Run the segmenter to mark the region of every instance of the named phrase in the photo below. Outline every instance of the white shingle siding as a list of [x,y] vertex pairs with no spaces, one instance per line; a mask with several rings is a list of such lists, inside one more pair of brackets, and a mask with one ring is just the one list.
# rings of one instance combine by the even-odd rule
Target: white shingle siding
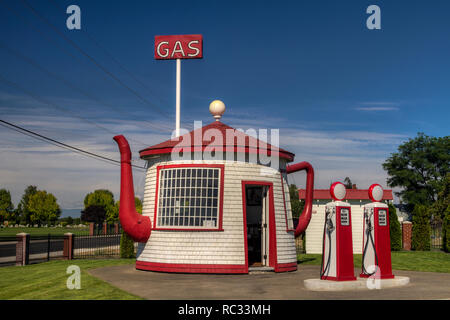
[[[179,164],[225,164],[224,173],[223,231],[171,231],[153,230],[148,242],[144,244],[139,244],[137,261],[178,264],[234,264],[241,265],[245,264],[245,255],[244,228],[242,200],[242,186],[241,181],[261,181],[273,183],[273,193],[276,225],[277,257],[278,263],[292,263],[297,261],[294,236],[294,232],[287,232],[285,213],[280,175],[279,171],[259,165],[240,162],[216,161],[172,161],[154,163],[147,169],[143,208],[143,215],[149,216],[153,224],[155,209],[156,174],[158,165]],[[286,209],[290,211],[289,191],[285,181],[285,193]]]

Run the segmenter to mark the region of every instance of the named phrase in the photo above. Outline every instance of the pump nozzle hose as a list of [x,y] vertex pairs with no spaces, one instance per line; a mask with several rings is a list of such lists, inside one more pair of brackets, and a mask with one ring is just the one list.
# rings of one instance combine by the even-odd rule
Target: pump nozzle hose
[[370,239],[371,243],[374,253],[376,266],[378,267],[379,263],[378,262],[378,258],[376,250],[376,248],[372,234],[373,227],[372,226],[371,220],[373,213],[369,216],[366,215],[366,213],[365,212],[366,217],[367,230],[366,231],[366,242],[364,248],[362,259],[362,272],[365,274],[370,276],[376,273],[376,269],[374,272],[370,273],[366,271],[365,264],[365,259],[369,242]]
[[[332,247],[331,235],[334,230],[334,226],[331,217],[327,211],[327,216],[325,220],[324,228],[324,232],[323,251],[321,264],[320,273],[320,278],[322,278],[326,273],[326,276],[328,276],[331,258],[331,245]],[[324,264],[325,242],[325,234],[329,235],[328,236],[328,249],[329,247],[327,261],[324,269]]]

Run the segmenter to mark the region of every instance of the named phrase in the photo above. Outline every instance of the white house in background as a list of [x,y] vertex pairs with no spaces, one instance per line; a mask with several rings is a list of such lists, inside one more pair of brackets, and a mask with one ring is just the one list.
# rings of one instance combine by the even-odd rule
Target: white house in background
[[[306,253],[311,254],[322,254],[323,238],[323,232],[325,217],[325,207],[327,203],[332,201],[329,189],[315,189],[313,197],[314,201],[312,211],[312,217],[309,225],[305,232],[306,238]],[[369,198],[367,189],[356,189],[355,185],[353,189],[347,189],[346,197],[343,201],[348,202],[351,206],[352,235],[353,245],[353,252],[356,254],[362,254],[363,234],[363,206],[371,201]],[[392,190],[384,190],[382,202],[391,203],[393,200]],[[299,200],[305,199],[305,189],[299,189]]]

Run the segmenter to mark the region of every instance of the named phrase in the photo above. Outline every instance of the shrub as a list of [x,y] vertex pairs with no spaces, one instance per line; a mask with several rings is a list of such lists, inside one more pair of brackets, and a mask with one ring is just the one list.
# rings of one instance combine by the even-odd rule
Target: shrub
[[450,206],[449,206],[446,211],[445,214],[442,228],[443,238],[443,250],[448,253],[450,252]]
[[291,209],[293,218],[298,218],[303,209],[304,205],[304,202],[299,200],[299,198],[298,189],[296,185],[292,184],[289,187],[290,199]]
[[302,248],[304,253],[306,253],[306,233],[305,231],[302,235]]
[[[134,241],[128,234],[123,231],[122,230],[122,234],[120,244],[120,257],[123,258],[135,258],[134,245]],[[136,197],[135,196],[135,201],[136,211],[140,214],[142,214],[142,203],[140,199]],[[118,201],[115,205],[118,211],[120,207],[120,202]]]
[[415,250],[425,251],[429,251],[431,247],[431,234],[430,219],[428,210],[426,206],[422,205],[416,205],[412,213],[413,217],[412,224],[413,222],[412,233],[412,249]]
[[122,234],[120,244],[120,257],[123,258],[135,258],[134,247],[134,241],[128,234],[123,231],[122,230]]
[[396,212],[396,208],[391,204],[389,204],[389,213],[390,235],[390,239],[391,251],[400,251],[402,248],[402,240],[401,227]]

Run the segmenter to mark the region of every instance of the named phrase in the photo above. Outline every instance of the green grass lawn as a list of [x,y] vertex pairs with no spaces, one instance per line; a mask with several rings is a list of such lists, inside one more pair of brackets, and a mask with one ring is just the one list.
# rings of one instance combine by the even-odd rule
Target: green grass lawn
[[[21,299],[74,300],[100,300],[104,299],[117,300],[141,299],[88,274],[86,270],[102,267],[129,264],[134,264],[136,259],[81,260],[59,260],[19,267],[15,266],[0,268],[0,299]],[[394,270],[406,270],[450,273],[450,255],[446,253],[433,251],[427,252],[403,251],[405,252],[392,252],[392,266]],[[81,289],[68,289],[66,285],[67,280],[70,275],[66,273],[67,267],[71,265],[78,265],[81,270]],[[321,265],[321,254],[299,254],[298,259],[300,264]],[[361,255],[354,255],[355,268],[361,267]]]
[[[450,273],[450,254],[440,251],[399,251],[391,253],[392,265],[393,270],[408,270],[413,271],[436,272]],[[298,262],[301,264],[320,265],[322,254],[298,254]],[[359,268],[361,266],[362,254],[354,255],[354,262],[355,268]]]
[[18,228],[12,227],[6,228],[0,228],[0,237],[5,236],[14,236],[19,233],[28,233],[32,236],[41,236],[49,234],[54,235],[64,235],[64,233],[72,233],[78,235],[85,235],[89,233],[89,227],[83,228],[71,228],[57,227],[53,228],[47,227],[16,227]]
[[[102,267],[135,263],[135,259],[112,259],[108,260],[57,260],[33,265],[4,267],[0,268],[0,299],[17,299],[78,300],[99,300],[104,299],[119,300],[136,300],[141,298],[128,293],[88,274],[86,271],[90,269]],[[67,289],[66,282],[70,274],[66,273],[67,267],[71,265],[79,265],[81,272],[81,289]]]

